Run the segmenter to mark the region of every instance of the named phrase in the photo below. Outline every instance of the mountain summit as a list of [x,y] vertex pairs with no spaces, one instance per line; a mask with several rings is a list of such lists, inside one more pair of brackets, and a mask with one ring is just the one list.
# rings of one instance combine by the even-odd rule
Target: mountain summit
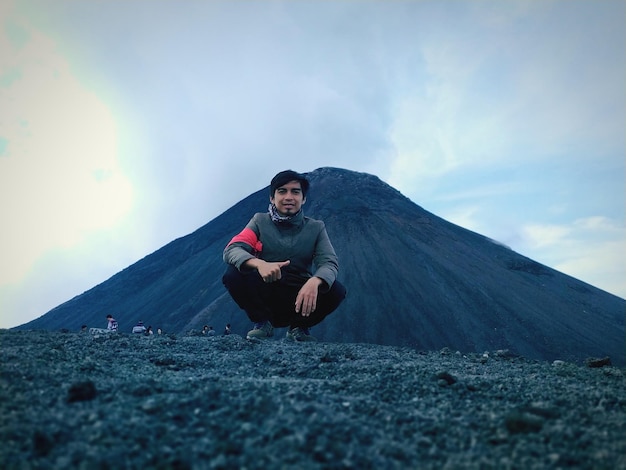
[[[321,168],[307,174],[312,186],[303,210],[308,217],[323,219],[340,260],[339,278],[349,291],[346,301],[321,324],[315,327],[315,336],[324,341],[373,343],[431,350],[447,347],[464,352],[479,352],[505,349],[532,359],[581,361],[589,357],[610,356],[615,365],[625,364],[625,321],[626,301],[622,299],[525,257],[490,239],[448,222],[426,211],[375,176],[336,168]],[[84,293],[60,305],[39,318],[23,325],[18,329],[76,329],[79,325],[102,326],[107,312],[117,317],[121,331],[129,331],[138,319],[169,332],[179,332],[212,324],[218,332],[229,322],[234,333],[245,334],[250,325],[246,315],[234,304],[220,281],[226,265],[222,262],[222,250],[232,236],[240,231],[255,212],[265,212],[270,190],[266,187],[250,195],[193,233],[173,241]]]

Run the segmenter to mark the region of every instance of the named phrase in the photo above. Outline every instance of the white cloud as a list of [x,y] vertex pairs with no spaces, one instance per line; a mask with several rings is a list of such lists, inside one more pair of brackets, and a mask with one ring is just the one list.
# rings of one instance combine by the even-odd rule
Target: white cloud
[[447,31],[426,26],[419,37],[419,59],[424,62],[424,74],[413,71],[412,86],[402,88],[402,93],[396,96],[396,110],[390,135],[397,155],[388,181],[404,188],[412,182],[445,178],[452,172],[466,168],[489,170],[493,167],[540,164],[550,160],[564,164],[589,160],[610,162],[623,157],[624,141],[623,126],[626,110],[623,105],[626,76],[624,61],[614,59],[624,55],[624,30],[621,17],[606,4],[579,3],[567,9],[562,2],[542,2],[531,5],[523,2],[469,4],[473,15],[458,19],[440,18]]
[[551,225],[529,224],[523,228],[524,237],[530,248],[535,249],[539,249],[548,247],[552,248],[563,245],[568,242],[567,236],[571,234],[572,230],[571,227],[556,225]]
[[464,205],[462,206],[457,206],[450,210],[444,214],[437,214],[441,217],[450,222],[467,229],[479,233],[484,233],[483,228],[481,225],[480,217],[476,217],[481,211],[480,207],[472,205]]
[[0,232],[3,267],[0,273],[0,282],[15,282],[22,278],[37,259],[50,249],[73,246],[82,240],[88,233],[109,228],[122,220],[132,205],[132,192],[130,184],[120,169],[117,160],[116,124],[107,106],[93,94],[83,88],[72,74],[69,64],[57,51],[51,39],[21,24],[25,41],[13,45],[8,34],[2,36],[3,59],[0,77],[13,77],[0,85],[0,135],[6,144],[0,159],[0,196],[3,202],[0,211],[0,219],[10,222],[10,229]]
[[532,258],[567,274],[602,288],[616,295],[626,298],[626,228],[618,222],[603,216],[594,216],[574,220],[566,225],[544,224],[532,224],[524,227],[522,241],[514,249]]

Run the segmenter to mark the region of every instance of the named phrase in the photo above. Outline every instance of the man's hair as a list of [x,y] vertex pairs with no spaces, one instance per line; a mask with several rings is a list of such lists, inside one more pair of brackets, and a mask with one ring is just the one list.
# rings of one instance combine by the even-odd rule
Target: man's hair
[[273,197],[276,190],[280,187],[292,181],[296,181],[300,182],[301,187],[302,191],[304,197],[306,197],[309,187],[309,182],[304,175],[291,170],[285,170],[275,175],[271,181],[270,188],[270,196]]

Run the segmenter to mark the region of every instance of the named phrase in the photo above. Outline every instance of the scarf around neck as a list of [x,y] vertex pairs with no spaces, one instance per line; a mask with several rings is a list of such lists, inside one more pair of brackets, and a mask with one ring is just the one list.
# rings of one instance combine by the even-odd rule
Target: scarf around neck
[[284,216],[280,215],[276,207],[273,203],[269,204],[268,211],[272,221],[276,223],[280,223],[282,224],[291,222],[300,215],[302,211],[301,209],[295,214],[291,216]]

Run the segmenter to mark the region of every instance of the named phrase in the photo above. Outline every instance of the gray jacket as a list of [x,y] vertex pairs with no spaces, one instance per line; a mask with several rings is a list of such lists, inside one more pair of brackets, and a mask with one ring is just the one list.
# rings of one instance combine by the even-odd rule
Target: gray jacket
[[277,262],[289,260],[290,264],[283,268],[283,277],[288,284],[300,285],[309,278],[313,276],[318,277],[327,284],[319,289],[325,290],[329,289],[336,279],[338,270],[338,259],[327,233],[325,225],[322,221],[305,217],[301,211],[288,222],[274,223],[271,219],[269,213],[256,213],[244,229],[230,241],[223,253],[223,258],[226,263],[231,264],[241,271],[243,263],[252,258],[256,257],[269,262]]

